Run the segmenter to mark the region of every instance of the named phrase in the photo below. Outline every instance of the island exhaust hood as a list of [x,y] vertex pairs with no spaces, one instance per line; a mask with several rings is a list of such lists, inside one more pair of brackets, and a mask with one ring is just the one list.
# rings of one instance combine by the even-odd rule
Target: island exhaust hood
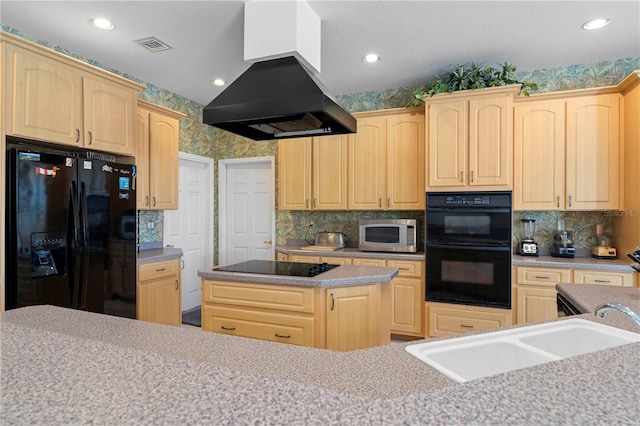
[[346,111],[330,96],[315,74],[320,72],[320,38],[321,20],[305,1],[281,2],[250,1],[245,3],[244,48],[244,60],[254,63],[203,109],[203,122],[230,132],[256,140],[265,140],[352,133],[356,132],[356,119]]
[[255,63],[218,96],[204,108],[203,115],[204,123],[256,140],[282,139],[296,137],[354,133],[356,129],[356,119],[343,109],[328,95],[321,85],[294,56]]

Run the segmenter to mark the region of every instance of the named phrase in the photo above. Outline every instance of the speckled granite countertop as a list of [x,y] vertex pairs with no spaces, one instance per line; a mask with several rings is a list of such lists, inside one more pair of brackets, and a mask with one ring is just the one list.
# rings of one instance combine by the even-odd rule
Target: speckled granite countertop
[[309,287],[343,287],[390,281],[398,274],[399,270],[395,268],[366,266],[343,265],[313,277],[306,277],[260,274],[232,272],[219,271],[214,268],[202,269],[198,271],[198,276],[208,279],[216,279],[259,283],[263,283]]
[[553,267],[560,268],[586,269],[612,271],[632,272],[634,271],[630,266],[631,262],[617,259],[599,259],[587,257],[565,258],[560,258],[549,256],[541,256],[537,257],[527,256],[522,256],[515,254],[512,259],[513,266]]
[[575,307],[582,313],[591,313],[595,311],[596,307],[604,303],[620,303],[640,313],[640,287],[617,287],[600,285],[565,283],[556,284],[557,291],[561,294]]
[[300,245],[282,245],[275,248],[277,252],[288,254],[315,256],[347,257],[358,258],[388,259],[407,260],[415,260],[422,261],[425,259],[425,255],[423,251],[416,253],[371,252],[360,251],[356,248],[345,248],[332,251],[324,251],[302,250]]
[[175,259],[183,256],[183,250],[179,248],[159,248],[153,249],[143,250],[139,251],[137,257],[137,264],[142,264]]
[[[2,424],[293,424],[533,424],[542,425],[577,424],[636,424],[640,414],[640,344],[633,344],[460,384],[453,382],[405,352],[403,344],[342,353],[204,332],[194,328],[179,328],[49,306],[15,309],[0,315],[1,339],[0,372]],[[600,320],[591,315],[581,317],[612,325],[608,316]]]

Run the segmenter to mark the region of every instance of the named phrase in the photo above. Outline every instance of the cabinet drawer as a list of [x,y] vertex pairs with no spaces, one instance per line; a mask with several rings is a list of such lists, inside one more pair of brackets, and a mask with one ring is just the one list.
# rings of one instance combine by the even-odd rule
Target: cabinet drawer
[[142,264],[138,265],[138,281],[143,281],[172,276],[179,274],[179,264],[178,260],[169,260],[171,261],[166,261]]
[[422,261],[390,260],[387,260],[387,267],[397,268],[400,271],[398,276],[409,277],[422,277]]
[[592,270],[574,270],[574,283],[620,286],[630,287],[634,285],[634,278],[632,272],[615,272]]
[[320,263],[320,256],[304,255],[289,255],[290,259],[289,260],[293,262],[310,263]]
[[241,309],[204,306],[203,311],[203,330],[233,335],[305,346],[314,346],[314,319],[310,317],[271,313]]
[[504,313],[484,312],[462,309],[452,309],[437,307],[429,307],[429,337],[436,337],[468,332],[492,329],[502,327],[509,325],[509,317],[510,313]]
[[314,288],[286,286],[253,284],[223,281],[203,280],[203,299],[205,303],[213,303],[233,305],[289,311],[313,313],[315,309],[315,295]]
[[322,264],[323,263],[333,264],[344,265],[351,265],[352,263],[352,259],[348,257],[332,256],[334,257],[326,256],[322,256],[320,259]]
[[517,267],[516,278],[517,284],[525,284],[543,286],[550,286],[554,287],[558,283],[571,283],[571,269],[551,268],[523,267]]
[[379,266],[384,267],[386,262],[385,259],[373,259],[359,258],[355,258],[353,259],[353,263],[354,265],[367,266]]

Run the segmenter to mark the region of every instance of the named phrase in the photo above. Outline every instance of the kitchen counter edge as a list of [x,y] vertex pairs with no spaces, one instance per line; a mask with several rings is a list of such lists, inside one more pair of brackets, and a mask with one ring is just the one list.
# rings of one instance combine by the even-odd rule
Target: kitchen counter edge
[[583,269],[609,271],[628,272],[634,272],[630,265],[631,263],[623,260],[615,259],[578,258],[559,258],[551,256],[527,257],[514,254],[512,261],[513,266],[543,267],[562,268]]
[[183,256],[183,250],[180,248],[161,248],[157,249],[142,250],[137,253],[137,264],[143,264],[157,262],[161,261],[172,260]]
[[382,259],[405,260],[425,261],[425,254],[423,250],[416,253],[382,252],[375,252],[361,251],[356,248],[348,247],[332,251],[302,250],[306,246],[290,245],[276,246],[275,251],[277,252],[289,255],[326,256],[337,257],[365,258]]

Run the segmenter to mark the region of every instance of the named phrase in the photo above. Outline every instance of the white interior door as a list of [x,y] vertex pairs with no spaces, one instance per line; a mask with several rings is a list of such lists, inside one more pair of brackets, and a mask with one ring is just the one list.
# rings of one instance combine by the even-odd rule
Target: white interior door
[[213,159],[180,152],[179,161],[179,210],[165,210],[164,215],[164,243],[182,249],[184,253],[183,259],[181,305],[182,312],[199,306],[201,302],[201,291],[200,278],[197,274],[198,269],[213,266],[213,231],[214,227],[213,206]]
[[275,180],[274,157],[260,157],[226,160],[220,160],[219,165],[219,186],[220,190],[219,201],[219,214],[220,218],[219,237],[219,260],[221,265],[241,262],[254,259],[263,260],[274,260],[275,254]]

